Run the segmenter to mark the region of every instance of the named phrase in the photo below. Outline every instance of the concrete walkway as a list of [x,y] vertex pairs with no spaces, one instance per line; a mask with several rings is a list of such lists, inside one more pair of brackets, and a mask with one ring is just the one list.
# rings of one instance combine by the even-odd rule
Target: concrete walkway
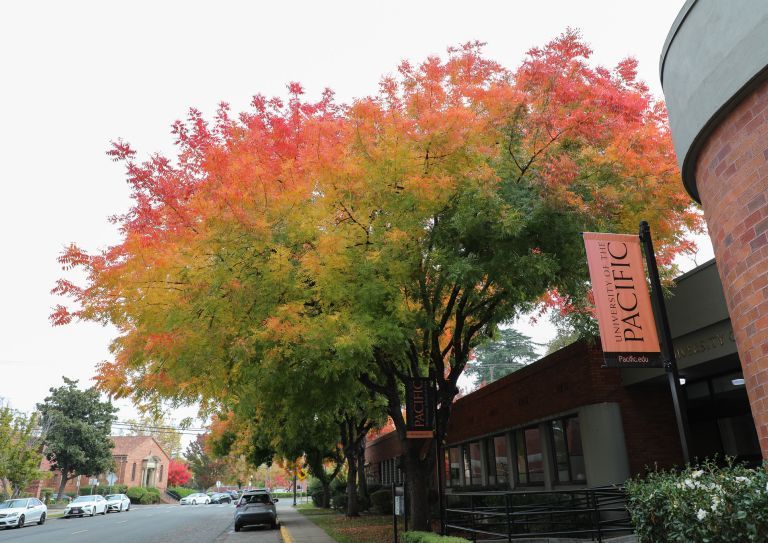
[[309,520],[291,506],[286,505],[278,508],[278,512],[281,525],[281,533],[284,543],[337,543],[331,538],[324,531]]

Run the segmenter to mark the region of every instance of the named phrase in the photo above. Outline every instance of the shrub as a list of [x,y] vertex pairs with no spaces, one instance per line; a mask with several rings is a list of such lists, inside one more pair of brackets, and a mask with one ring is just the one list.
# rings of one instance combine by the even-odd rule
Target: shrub
[[468,540],[453,536],[442,536],[431,532],[409,531],[402,535],[401,543],[467,543]]
[[146,494],[146,490],[141,487],[130,487],[126,492],[127,497],[129,498],[132,504],[141,504],[141,498]]
[[313,503],[316,507],[322,507],[323,505],[324,491],[321,489],[312,493],[311,496]]
[[346,494],[335,494],[331,500],[331,504],[332,508],[339,510],[346,510],[348,501]]
[[159,497],[153,493],[147,492],[141,496],[140,500],[139,500],[141,504],[146,505],[157,503],[159,502]]
[[721,468],[710,462],[706,462],[698,468],[688,467],[680,472],[664,471],[651,472],[644,478],[636,478],[626,484],[628,495],[628,508],[640,543],[663,541],[676,542],[738,543],[763,541],[768,528],[768,465],[755,469],[731,465]]
[[330,487],[331,495],[333,496],[346,493],[346,486],[347,482],[345,478],[339,476],[332,480],[329,486]]
[[197,490],[190,488],[176,486],[178,487],[174,487],[167,489],[174,492],[180,496],[182,498],[197,492]]
[[383,488],[371,494],[370,497],[372,505],[375,511],[380,514],[392,514],[392,494],[389,489]]

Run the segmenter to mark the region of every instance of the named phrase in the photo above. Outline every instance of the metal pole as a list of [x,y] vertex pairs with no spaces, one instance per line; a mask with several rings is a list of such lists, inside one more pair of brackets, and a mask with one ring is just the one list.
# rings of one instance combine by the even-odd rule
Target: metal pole
[[434,393],[433,403],[435,434],[435,447],[437,474],[437,488],[439,505],[440,527],[440,534],[444,536],[446,532],[445,525],[445,507],[444,484],[443,478],[444,476],[444,461],[442,447],[442,440],[440,434],[439,428],[437,400],[438,400],[437,380],[435,378],[433,387]]
[[652,289],[651,298],[652,304],[657,317],[661,334],[663,356],[676,416],[679,435],[683,457],[685,464],[690,463],[689,446],[689,433],[686,398],[681,388],[679,374],[673,345],[671,332],[656,261],[649,224],[645,221],[641,221],[639,236],[644,248]]
[[293,488],[293,506],[295,507],[297,504],[297,475],[296,468],[294,469]]
[[394,472],[391,485],[393,516],[393,543],[398,543],[398,523],[396,511],[396,490]]

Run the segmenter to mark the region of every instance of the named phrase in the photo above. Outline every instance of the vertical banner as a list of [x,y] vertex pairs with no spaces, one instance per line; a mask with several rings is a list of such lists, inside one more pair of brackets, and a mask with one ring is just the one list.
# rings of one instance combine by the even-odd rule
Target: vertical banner
[[602,233],[583,233],[605,361],[605,367],[663,368],[657,329],[649,295],[639,236],[634,235]]
[[430,379],[421,377],[419,378],[410,378],[405,381],[406,387],[406,416],[407,428],[406,437],[419,439],[432,438],[434,434],[434,412],[433,397]]

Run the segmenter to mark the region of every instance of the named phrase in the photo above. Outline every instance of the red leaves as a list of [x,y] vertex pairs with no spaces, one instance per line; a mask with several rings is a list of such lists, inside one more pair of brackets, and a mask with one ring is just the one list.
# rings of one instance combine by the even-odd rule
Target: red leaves
[[192,478],[192,474],[189,470],[187,464],[178,460],[171,459],[168,468],[168,486],[180,486],[185,484]]

